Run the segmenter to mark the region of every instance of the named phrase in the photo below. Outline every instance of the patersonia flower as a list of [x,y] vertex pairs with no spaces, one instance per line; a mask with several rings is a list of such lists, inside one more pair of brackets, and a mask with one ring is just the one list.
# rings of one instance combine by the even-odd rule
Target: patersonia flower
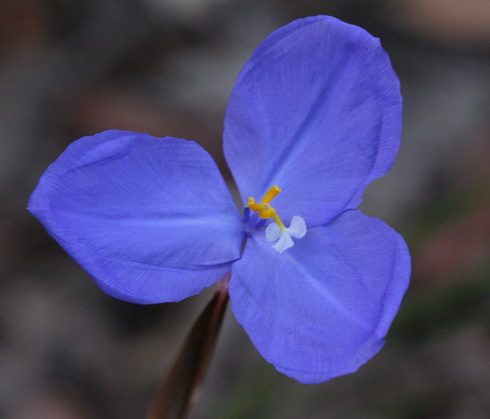
[[227,108],[224,135],[224,152],[245,208],[242,214],[236,206],[214,161],[204,149],[194,142],[169,137],[159,138],[132,132],[108,131],[76,141],[47,169],[30,199],[29,208],[51,234],[93,277],[104,291],[116,298],[143,304],[177,301],[195,294],[231,273],[229,289],[233,312],[264,358],[285,374],[305,383],[318,383],[354,371],[379,351],[406,289],[410,270],[409,254],[404,239],[384,223],[357,210],[365,186],[391,169],[399,146],[401,123],[401,97],[397,78],[379,41],[363,30],[330,17],[320,16],[297,20],[272,33],[255,52],[240,73]]

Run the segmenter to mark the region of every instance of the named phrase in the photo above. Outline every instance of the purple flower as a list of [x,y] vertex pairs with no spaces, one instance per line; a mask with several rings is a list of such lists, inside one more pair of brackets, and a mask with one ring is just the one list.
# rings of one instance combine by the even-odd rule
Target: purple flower
[[272,33],[255,52],[238,77],[225,117],[224,152],[246,210],[241,216],[213,159],[195,142],[168,137],[162,139],[134,132],[108,131],[76,141],[47,169],[30,199],[29,209],[44,225],[51,235],[89,272],[105,292],[123,300],[144,304],[177,301],[196,294],[231,272],[229,289],[233,312],[261,354],[280,371],[304,383],[317,383],[354,371],[380,350],[388,329],[398,309],[409,280],[410,258],[404,239],[382,221],[367,216],[356,209],[367,184],[386,173],[393,164],[399,145],[401,126],[401,99],[399,82],[380,43],[362,29],[323,15],[297,20]]

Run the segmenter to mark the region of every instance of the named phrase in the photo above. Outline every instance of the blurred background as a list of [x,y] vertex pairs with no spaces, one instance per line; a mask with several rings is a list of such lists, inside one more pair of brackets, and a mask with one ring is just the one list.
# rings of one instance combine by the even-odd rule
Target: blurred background
[[381,39],[402,82],[405,105],[403,142],[394,170],[367,189],[363,210],[388,222],[407,238],[413,257],[413,281],[383,350],[358,372],[320,385],[301,385],[277,372],[261,358],[229,311],[201,398],[192,414],[192,419],[455,418],[489,418],[490,410],[490,2],[486,0],[140,0],[0,0],[0,417],[8,419],[131,419],[143,417],[158,382],[194,319],[210,297],[210,291],[176,304],[140,306],[118,301],[103,294],[86,273],[61,250],[26,209],[27,199],[43,171],[74,139],[111,128],[148,132],[156,136],[170,135],[199,141],[222,165],[221,138],[225,107],[237,73],[263,38],[290,20],[310,15],[328,14],[361,26]]

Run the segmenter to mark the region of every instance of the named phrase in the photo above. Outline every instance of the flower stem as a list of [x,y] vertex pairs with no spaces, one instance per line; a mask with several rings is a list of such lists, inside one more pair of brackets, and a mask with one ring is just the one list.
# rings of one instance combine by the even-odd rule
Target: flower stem
[[158,389],[145,419],[185,419],[198,398],[200,388],[213,354],[228,301],[228,285],[230,278],[229,274],[219,282],[214,296],[194,323],[181,348],[173,364],[168,371]]

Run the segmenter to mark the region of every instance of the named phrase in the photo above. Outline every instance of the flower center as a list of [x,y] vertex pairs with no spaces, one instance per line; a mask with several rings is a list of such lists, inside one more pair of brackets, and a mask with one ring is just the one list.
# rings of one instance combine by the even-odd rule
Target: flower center
[[272,186],[267,192],[258,204],[253,197],[248,197],[248,208],[253,211],[258,213],[259,218],[268,219],[273,218],[274,220],[282,231],[286,230],[287,228],[279,217],[275,208],[270,205],[270,201],[272,201],[282,190],[277,186]]
[[[276,242],[272,247],[280,253],[294,245],[293,237],[298,239],[305,236],[307,229],[305,221],[301,216],[293,216],[289,227],[286,226],[278,215],[276,210],[270,203],[282,190],[277,186],[272,186],[267,192],[258,204],[253,197],[249,197],[247,205],[245,219],[249,221],[248,215],[250,210],[256,212],[258,217],[266,220],[272,218],[274,221],[268,224],[265,230],[265,238],[269,241]],[[256,228],[259,226],[260,222],[256,224]]]

